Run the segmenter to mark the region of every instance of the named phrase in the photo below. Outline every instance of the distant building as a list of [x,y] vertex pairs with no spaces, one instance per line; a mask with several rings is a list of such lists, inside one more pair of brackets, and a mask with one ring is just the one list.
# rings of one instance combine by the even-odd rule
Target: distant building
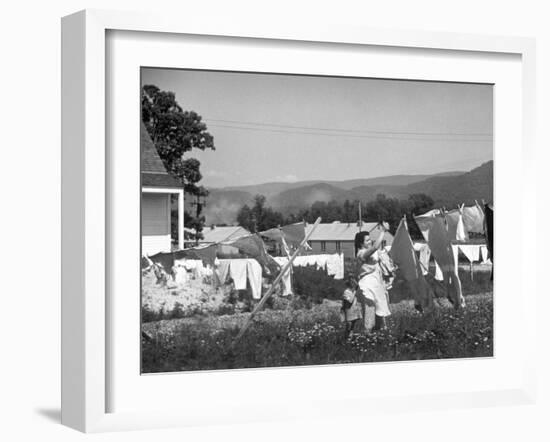
[[141,183],[142,187],[141,200],[141,223],[142,255],[152,255],[156,253],[170,251],[172,247],[171,224],[171,194],[178,194],[178,247],[183,249],[184,228],[183,217],[184,207],[184,193],[181,184],[167,172],[161,159],[143,123],[141,123],[140,131],[141,163]]
[[202,232],[203,238],[199,240],[199,244],[206,244],[219,243],[225,241],[233,240],[251,233],[248,230],[240,226],[215,226],[207,227],[205,226]]
[[[250,232],[246,229],[240,226],[212,226],[210,227],[205,227],[202,232],[203,238],[198,241],[198,245],[218,244],[221,242],[233,240],[237,239],[243,236],[250,235]],[[238,249],[232,246],[220,244],[218,247],[218,257],[225,258],[240,256]],[[195,247],[196,241],[187,245],[190,247]]]
[[[358,223],[352,223],[334,222],[332,223],[323,223],[319,224],[312,234],[308,241],[312,249],[311,254],[324,254],[343,253],[345,257],[353,257],[355,253],[354,250],[354,243],[355,235],[360,231],[369,231],[374,240],[382,233],[382,229],[379,223],[375,223],[363,222],[360,230]],[[393,241],[393,235],[386,231],[385,234],[386,245],[391,245]],[[306,226],[306,234],[310,232],[313,226],[311,223]]]

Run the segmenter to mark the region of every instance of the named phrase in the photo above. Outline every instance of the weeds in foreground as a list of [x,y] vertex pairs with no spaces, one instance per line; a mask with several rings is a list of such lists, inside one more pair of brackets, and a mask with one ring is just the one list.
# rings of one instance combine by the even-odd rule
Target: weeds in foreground
[[323,306],[310,310],[271,310],[263,312],[257,316],[252,326],[235,347],[231,345],[245,316],[207,317],[192,321],[182,321],[168,330],[162,322],[148,327],[154,338],[142,345],[142,373],[156,372],[312,365],[343,363],[474,357],[493,356],[493,301],[490,295],[477,298],[469,302],[464,310],[456,311],[449,308],[439,308],[433,313],[422,315],[402,303],[404,307],[397,307],[389,320],[387,329],[366,334],[355,332],[346,338],[338,310],[333,307]]

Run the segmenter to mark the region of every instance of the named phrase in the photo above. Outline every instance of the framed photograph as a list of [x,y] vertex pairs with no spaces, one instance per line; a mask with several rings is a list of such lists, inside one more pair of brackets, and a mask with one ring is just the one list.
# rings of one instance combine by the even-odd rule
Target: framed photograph
[[[417,409],[437,409],[533,402],[534,398],[534,321],[528,310],[537,296],[527,263],[535,245],[527,239],[535,194],[534,177],[526,173],[533,158],[534,40],[520,38],[364,29],[326,24],[302,26],[254,22],[210,23],[206,16],[184,25],[172,17],[102,11],[84,11],[64,18],[62,24],[62,175],[62,423],[85,432],[254,421]],[[517,205],[511,225],[510,202]],[[515,259],[500,259],[506,249]]]

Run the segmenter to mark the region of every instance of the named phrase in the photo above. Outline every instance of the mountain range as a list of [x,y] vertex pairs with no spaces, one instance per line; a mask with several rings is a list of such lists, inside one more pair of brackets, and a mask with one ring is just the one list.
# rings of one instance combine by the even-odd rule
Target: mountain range
[[489,161],[468,172],[458,171],[426,175],[397,175],[339,181],[325,181],[321,180],[294,182],[278,182],[221,188],[211,188],[204,212],[207,224],[235,224],[237,212],[245,204],[251,205],[255,195],[262,194],[267,198],[267,205],[286,215],[308,208],[317,201],[342,203],[346,200],[359,200],[365,202],[375,199],[379,193],[391,198],[406,199],[410,194],[421,193],[429,195],[434,201],[436,206],[454,207],[461,203],[472,204],[474,200],[492,202],[493,198],[493,161]]

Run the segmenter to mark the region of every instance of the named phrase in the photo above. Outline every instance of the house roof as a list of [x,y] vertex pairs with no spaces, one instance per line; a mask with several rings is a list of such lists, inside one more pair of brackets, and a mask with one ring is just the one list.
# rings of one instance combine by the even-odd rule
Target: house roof
[[[353,241],[356,235],[360,230],[360,229],[357,223],[350,223],[335,222],[331,223],[320,223],[309,238],[310,241]],[[374,223],[364,222],[362,225],[361,231],[380,231],[379,223]],[[394,237],[389,232],[386,232],[386,240],[390,245]],[[306,227],[306,234],[310,232],[314,224],[308,224]]]
[[172,187],[181,188],[182,186],[178,181],[167,172],[155,146],[152,141],[143,122],[141,122],[140,131],[141,165],[141,176],[142,186],[151,187]]
[[203,239],[200,240],[201,243],[217,243],[231,240],[236,239],[242,236],[249,235],[250,233],[248,230],[240,226],[223,226],[217,227],[207,227],[201,232],[203,235]]

